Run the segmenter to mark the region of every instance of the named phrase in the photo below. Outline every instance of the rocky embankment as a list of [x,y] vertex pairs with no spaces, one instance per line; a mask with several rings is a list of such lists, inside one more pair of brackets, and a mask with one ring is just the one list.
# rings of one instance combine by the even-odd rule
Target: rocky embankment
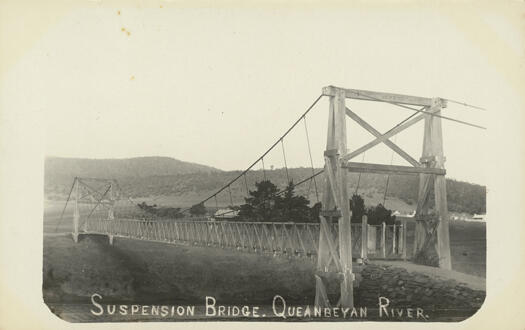
[[356,293],[356,299],[362,306],[378,306],[378,297],[385,297],[389,299],[391,307],[419,307],[434,315],[453,314],[467,317],[474,314],[481,306],[485,298],[485,291],[474,289],[468,285],[451,278],[445,278],[415,271],[409,271],[405,268],[378,264],[368,264],[361,273],[362,279]]

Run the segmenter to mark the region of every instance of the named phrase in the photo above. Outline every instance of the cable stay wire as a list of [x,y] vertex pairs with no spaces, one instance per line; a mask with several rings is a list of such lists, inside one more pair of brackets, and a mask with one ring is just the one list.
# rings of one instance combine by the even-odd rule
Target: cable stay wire
[[285,168],[286,172],[287,182],[288,185],[290,183],[290,179],[288,169],[286,157],[284,144],[283,139],[281,139],[281,143],[283,156]]
[[368,99],[387,103],[403,108],[418,112],[419,113],[426,114],[432,116],[437,117],[459,123],[465,125],[485,130],[487,128],[482,126],[474,124],[464,121],[449,117],[441,115],[434,113],[428,113],[422,110],[419,110],[405,105],[390,101],[386,101],[375,97],[357,92],[354,92],[358,95],[368,98]]
[[[358,193],[359,188],[362,174],[362,172],[359,172],[358,180],[357,183],[356,188],[354,194],[355,195],[359,194]],[[365,163],[364,162],[366,152],[367,151],[363,152],[363,154],[362,158],[361,163]]]
[[262,168],[263,172],[263,177],[266,182],[266,174],[264,162],[264,157],[261,157]]
[[65,204],[58,222],[55,228],[55,233],[57,232],[58,228],[62,221],[63,217],[65,211],[69,201],[74,187],[77,180],[76,176],[75,178],[72,185],[68,195],[68,197]]
[[245,186],[246,188],[246,194],[249,198],[249,190],[247,181],[246,172],[244,175]]
[[[315,173],[315,169],[314,168],[312,155],[310,142],[308,130],[307,125],[306,117],[305,116],[303,117],[304,123],[306,136],[308,149],[311,167],[312,171],[312,175],[316,174]],[[316,199],[318,203],[319,201],[319,197],[318,190],[315,177],[313,177],[315,191],[316,195]],[[311,186],[311,182],[309,187],[308,192],[309,193]]]
[[[389,133],[405,123],[406,122],[414,117],[418,114],[418,112],[414,112],[414,113],[407,117],[386,132],[381,135],[385,135]],[[418,110],[421,112],[424,112],[424,109],[428,107],[425,106]]]
[[[119,192],[125,197],[126,197],[125,199],[131,204],[136,207],[138,207],[138,203],[131,198],[130,196],[125,193],[124,192],[121,187],[117,180],[115,180],[114,183],[115,183],[117,187]],[[152,201],[159,199],[157,198]]]
[[308,198],[310,195],[310,193],[312,185],[312,180],[309,181],[308,189],[306,195]]
[[468,107],[479,110],[484,111],[489,111],[485,108],[484,108],[477,106],[468,104],[464,102],[454,100],[450,99],[444,99],[447,100],[449,102],[461,105],[467,107]]

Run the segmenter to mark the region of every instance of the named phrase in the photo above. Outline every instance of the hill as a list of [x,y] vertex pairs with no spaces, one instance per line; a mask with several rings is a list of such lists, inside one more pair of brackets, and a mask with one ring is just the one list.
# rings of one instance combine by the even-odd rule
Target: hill
[[55,183],[72,180],[75,176],[82,177],[111,178],[119,179],[129,177],[143,177],[156,176],[177,175],[195,173],[208,173],[221,171],[215,168],[203,165],[178,160],[173,158],[165,157],[142,157],[123,159],[89,159],[75,158],[47,157],[45,160],[45,177],[46,181]]
[[[221,171],[214,168],[163,157],[146,157],[142,158],[94,160],[55,158],[46,158],[45,175],[45,196],[49,199],[65,199],[74,176],[91,177],[117,178],[124,192],[130,196],[163,205],[181,207],[189,206],[200,201],[209,196],[240,174],[240,171]],[[447,197],[450,212],[485,213],[486,187],[447,178]],[[392,175],[389,179],[386,202],[388,208],[403,211],[415,210],[418,190],[418,177]],[[350,174],[349,179],[350,193],[357,192],[362,195],[367,205],[375,205],[384,201],[387,175],[365,174]],[[246,188],[253,190],[255,182],[264,180],[264,173],[260,170],[247,172],[246,181],[242,178],[218,195],[216,204],[214,197],[205,205],[210,207],[231,205],[231,201],[236,205],[242,204],[247,195]],[[296,187],[296,193],[305,196],[313,203],[317,201],[317,196],[321,197],[323,190],[324,174],[316,177],[316,182],[310,181]],[[287,180],[287,175],[284,169],[266,170],[265,176],[281,189],[285,187]],[[288,169],[288,177],[296,183],[312,175],[310,167]]]

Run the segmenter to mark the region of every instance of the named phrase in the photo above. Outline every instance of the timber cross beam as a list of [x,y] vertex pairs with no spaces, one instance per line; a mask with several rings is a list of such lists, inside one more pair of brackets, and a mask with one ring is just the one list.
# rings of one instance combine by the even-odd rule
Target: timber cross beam
[[[334,86],[327,86],[322,89],[322,94],[326,96],[335,96],[337,90],[344,92],[344,98],[372,101],[394,103],[429,107],[433,105],[435,99],[431,98],[391,93],[369,91],[365,90],[351,89],[342,88]],[[446,100],[438,97],[443,109],[447,106]]]
[[445,169],[429,167],[415,167],[394,165],[374,164],[368,163],[346,162],[341,163],[341,167],[346,169],[351,172],[364,173],[391,174],[401,174],[405,175],[416,174],[424,174],[443,175],[447,174]]

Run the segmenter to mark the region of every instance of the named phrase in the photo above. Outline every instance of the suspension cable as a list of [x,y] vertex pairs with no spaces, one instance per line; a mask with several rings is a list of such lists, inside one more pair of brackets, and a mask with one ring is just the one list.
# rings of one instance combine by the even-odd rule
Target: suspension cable
[[[305,129],[306,136],[308,148],[309,155],[311,166],[312,171],[312,175],[315,174],[315,170],[314,168],[313,161],[309,136],[307,125],[306,116],[303,116]],[[319,198],[317,186],[315,177],[313,177],[314,185],[316,195],[316,199],[318,203],[319,202]],[[309,186],[309,190],[310,192],[310,188]]]
[[247,181],[246,174],[244,174],[244,178],[246,190],[246,195],[249,196],[249,191]]
[[[358,181],[356,187],[356,189],[354,195],[357,195],[360,184],[362,172],[359,172]],[[363,155],[362,158],[361,163],[364,163],[365,156],[366,150],[364,153],[363,151]]]
[[[301,181],[296,184],[292,184],[292,188],[294,188],[308,181],[310,181],[315,177],[316,177],[324,172],[324,169],[321,169],[313,175]],[[286,192],[288,187],[287,187],[263,199],[261,202],[262,203],[268,200],[273,197],[278,196]],[[237,212],[234,210],[229,210],[216,216],[218,217],[235,212]]]
[[320,94],[316,99],[307,109],[292,125],[275,143],[271,146],[253,163],[245,170],[242,173],[226,184],[223,187],[213,194],[199,203],[198,204],[204,203],[225,189],[234,182],[240,178],[243,174],[247,172],[251,169],[264,157],[272,150],[273,150],[278,143],[286,136],[287,136],[292,129],[301,121],[303,117],[307,115],[324,95]]
[[290,180],[288,170],[286,157],[284,145],[283,139],[281,139],[281,143],[283,156],[285,168],[286,171],[287,183],[290,183]]
[[266,174],[264,162],[264,157],[262,157],[260,158],[262,163],[263,177],[266,182]]

